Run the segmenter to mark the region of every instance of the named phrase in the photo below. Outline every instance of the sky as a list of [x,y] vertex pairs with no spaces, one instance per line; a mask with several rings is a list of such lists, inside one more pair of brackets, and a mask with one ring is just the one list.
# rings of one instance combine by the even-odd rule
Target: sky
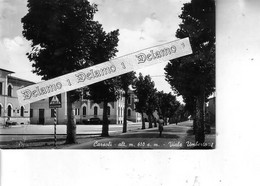
[[[91,3],[96,3],[98,6],[98,11],[95,15],[94,19],[99,21],[103,26],[104,30],[108,32],[113,30],[118,29],[120,34],[119,39],[117,57],[149,47],[175,40],[176,40],[175,33],[181,21],[178,16],[181,12],[182,4],[190,0],[90,0]],[[30,41],[27,41],[22,35],[22,27],[21,18],[27,14],[27,0],[0,0],[0,53],[1,57],[0,62],[0,68],[6,69],[15,72],[13,76],[28,80],[35,82],[40,82],[42,78],[32,73],[32,64],[27,58],[26,53],[31,50]],[[172,91],[169,84],[165,80],[164,73],[164,68],[168,62],[163,62],[163,63],[148,67],[137,71],[137,74],[150,75],[155,83],[156,88],[160,91],[162,90],[167,93]]]

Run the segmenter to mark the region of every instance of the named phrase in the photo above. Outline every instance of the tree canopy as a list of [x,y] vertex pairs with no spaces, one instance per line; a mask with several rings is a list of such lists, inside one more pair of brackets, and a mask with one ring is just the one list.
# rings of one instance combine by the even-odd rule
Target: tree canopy
[[176,96],[175,96],[170,93],[165,93],[162,91],[158,91],[157,93],[156,91],[157,103],[157,110],[159,114],[160,115],[164,118],[169,118],[173,117],[173,116],[175,112],[179,106],[180,105],[179,101],[176,100]]
[[[23,28],[23,34],[26,39],[31,41],[32,50],[27,54],[30,61],[33,62],[33,72],[41,76],[43,80],[45,80],[59,76],[106,61],[115,56],[117,51],[116,47],[118,42],[118,37],[119,31],[117,30],[107,33],[103,30],[102,25],[98,22],[93,20],[94,15],[97,11],[97,4],[90,4],[88,0],[28,0],[28,13],[22,18]],[[76,143],[76,126],[73,119],[72,104],[78,96],[77,91],[67,92],[68,123],[67,126],[67,143]],[[110,84],[106,82],[101,82],[105,85]]]
[[150,76],[148,75],[144,77],[140,72],[139,75],[135,80],[133,88],[134,88],[134,92],[137,97],[138,101],[135,103],[137,112],[141,113],[142,117],[142,129],[146,128],[145,127],[144,118],[143,119],[143,114],[148,112],[149,114],[149,108],[152,106],[148,104],[152,101],[149,101],[155,92],[155,85]]
[[98,39],[97,32],[101,27],[99,23],[93,20],[94,13],[98,10],[96,4],[90,5],[89,1],[83,0],[72,1],[60,0],[28,0],[28,13],[22,18],[23,28],[23,34],[25,38],[31,41],[32,50],[27,54],[30,61],[33,61],[34,73],[43,77],[44,80],[56,77],[92,65],[93,57],[90,52],[95,46]]
[[124,92],[125,102],[124,111],[123,128],[123,132],[124,134],[127,130],[127,102],[129,95],[128,96],[129,86],[133,85],[135,78],[136,80],[135,72],[130,72],[125,74],[124,74],[120,76],[119,75],[120,87]]
[[[204,110],[203,110],[205,99],[215,91],[215,0],[191,0],[191,2],[184,4],[181,15],[179,17],[183,20],[176,33],[176,38],[182,38],[189,37],[193,53],[192,55],[186,56],[176,59],[170,61],[165,68],[166,74],[166,79],[170,84],[176,93],[183,96],[185,102],[186,100],[190,108],[196,108],[197,120],[198,129],[196,137],[200,142],[204,142]],[[192,106],[196,104],[196,107]]]

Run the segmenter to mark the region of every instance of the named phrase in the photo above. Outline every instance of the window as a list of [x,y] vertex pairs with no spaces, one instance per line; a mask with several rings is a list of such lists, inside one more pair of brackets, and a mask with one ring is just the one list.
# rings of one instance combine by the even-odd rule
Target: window
[[98,115],[98,107],[96,105],[94,108],[94,114],[95,116]]
[[107,115],[110,116],[110,110],[111,110],[110,106],[108,106],[107,111]]
[[75,115],[79,115],[79,109],[77,108],[75,108]]
[[3,89],[2,91],[3,85],[3,84],[4,83],[0,82],[0,95],[3,95]]
[[32,119],[33,115],[33,109],[30,109],[30,116]]
[[24,117],[24,107],[22,105],[21,110],[20,116],[23,117]]
[[129,96],[128,99],[128,104],[131,105],[131,96]]
[[10,96],[11,98],[12,94],[12,86],[10,85],[8,85],[8,96]]
[[0,103],[0,116],[2,116],[2,105]]
[[12,108],[9,104],[8,109],[8,116],[11,117],[12,113]]
[[86,106],[83,106],[83,116],[86,116]]
[[131,109],[128,109],[128,115],[130,118],[131,114]]

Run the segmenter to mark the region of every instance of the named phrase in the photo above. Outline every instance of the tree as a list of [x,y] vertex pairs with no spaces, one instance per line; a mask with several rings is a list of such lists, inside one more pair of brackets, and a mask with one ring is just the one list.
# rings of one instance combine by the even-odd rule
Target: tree
[[152,120],[154,120],[153,112],[154,113],[156,109],[156,92],[157,90],[153,87],[155,86],[151,86],[149,90],[148,91],[148,98],[146,104],[146,113],[148,117],[149,127],[150,128],[154,127],[152,125]]
[[185,114],[186,112],[184,107],[186,107],[182,104],[179,104],[177,108],[174,113],[174,120],[177,126],[178,122],[179,122],[183,121],[185,118]]
[[132,86],[136,77],[135,74],[135,72],[130,72],[125,74],[124,74],[120,76],[119,75],[120,81],[120,86],[123,90],[124,91],[125,103],[124,112],[123,127],[123,131],[121,132],[126,133],[127,129],[127,101],[129,97],[129,93],[128,95],[129,89],[129,87],[131,84]]
[[205,99],[215,91],[215,4],[214,0],[193,0],[189,3],[184,4],[181,15],[179,17],[183,20],[176,33],[176,37],[181,38],[189,37],[193,51],[193,55],[186,56],[170,61],[165,68],[166,74],[166,79],[170,84],[176,93],[183,96],[185,101],[189,100],[189,105],[195,105],[195,118],[194,123],[195,127],[195,141],[202,144],[205,140],[204,126],[205,112]]
[[[149,75],[144,77],[141,73],[138,75],[140,76],[135,79],[133,87],[134,88],[134,92],[137,97],[138,101],[134,104],[136,104],[136,111],[140,113],[141,113],[142,121],[142,129],[145,129],[144,113],[147,113],[148,110],[148,115],[150,114],[149,107],[149,103],[147,102],[151,102],[149,100],[153,94],[154,92],[154,88],[155,84],[154,83]],[[149,122],[149,127],[151,127],[150,120]]]
[[[95,52],[98,47],[101,33],[103,33],[102,26],[97,21],[93,21],[94,14],[97,10],[97,4],[91,4],[86,0],[28,0],[28,13],[22,18],[23,28],[23,34],[25,38],[31,41],[32,50],[27,55],[30,61],[33,62],[33,72],[41,76],[43,80],[46,80],[93,65],[96,57]],[[67,136],[66,143],[76,143],[76,125],[73,118],[72,105],[76,98],[79,98],[77,91],[67,92]],[[109,41],[104,45],[109,44]]]
[[160,91],[156,93],[157,101],[157,110],[160,116],[161,115],[164,119],[166,124],[166,119],[168,118],[172,118],[174,115],[176,111],[180,104],[176,99],[176,96],[175,96],[170,93],[165,93],[162,91]]
[[110,80],[107,80],[93,84],[90,86],[89,87],[89,91],[90,95],[88,98],[92,100],[97,103],[103,103],[103,117],[102,122],[103,120],[102,127],[102,131],[101,136],[104,137],[110,136],[109,135],[109,131],[108,112],[108,103],[117,100],[117,99],[119,95],[119,88],[116,86],[115,86],[117,83],[115,78],[114,78]]
[[[108,108],[108,103],[117,100],[117,99],[119,95],[119,79],[120,78],[116,77],[110,79],[93,84],[88,87],[89,91],[89,99],[93,100],[94,102],[99,103],[103,102],[103,119],[102,132],[101,136],[104,137],[109,136],[108,130],[109,132],[108,112],[107,114]],[[91,55],[96,56],[93,60],[94,64],[99,64],[103,62],[107,61],[114,57],[115,57],[117,50],[119,30],[116,30],[109,33],[106,33],[101,27],[98,34],[99,36],[97,41],[97,46],[91,51]]]

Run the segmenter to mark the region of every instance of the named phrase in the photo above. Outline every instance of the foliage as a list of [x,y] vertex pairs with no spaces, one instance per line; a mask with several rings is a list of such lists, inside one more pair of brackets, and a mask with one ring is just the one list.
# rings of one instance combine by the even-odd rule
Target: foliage
[[119,75],[120,85],[121,89],[124,91],[125,103],[124,112],[123,127],[123,131],[121,132],[125,133],[127,130],[127,101],[129,96],[128,94],[129,90],[129,86],[133,85],[135,78],[136,78],[135,73],[136,72],[131,72],[124,74],[120,76]]
[[[108,136],[109,125],[108,120],[107,112],[108,108],[108,102],[111,102],[117,100],[119,94],[120,84],[119,79],[120,78],[117,77],[110,79],[93,84],[88,87],[89,91],[89,99],[90,99],[97,103],[103,102],[104,107],[103,112],[103,117],[102,136]],[[90,52],[92,56],[94,56],[93,62],[96,65],[107,61],[116,56],[118,42],[119,30],[116,30],[109,33],[106,33],[100,26],[100,28],[96,34],[98,34],[97,46]]]
[[[149,75],[144,77],[141,73],[140,73],[138,77],[135,80],[133,88],[135,89],[134,92],[137,97],[138,101],[134,104],[136,104],[136,111],[142,114],[142,117],[144,112],[145,113],[147,113],[149,115],[155,110],[154,103],[152,103],[154,98],[153,97],[155,93],[155,87],[154,89],[155,84],[154,83]],[[145,125],[143,117],[142,119],[142,128],[145,128]]]
[[27,54],[29,59],[33,62],[34,72],[38,75],[42,76],[44,80],[56,77],[66,73],[80,69],[83,67],[90,66],[92,59],[89,51],[93,48],[95,44],[93,41],[97,40],[97,36],[95,34],[99,26],[97,22],[93,21],[94,14],[97,10],[97,5],[90,5],[88,1],[82,0],[75,1],[57,0],[28,0],[28,14],[22,18],[23,28],[23,34],[27,39],[32,41],[31,45],[33,49]]
[[156,93],[157,101],[157,110],[159,114],[160,115],[164,118],[172,118],[174,115],[180,104],[179,101],[176,100],[176,96],[175,96],[170,93],[164,93],[163,91],[159,91]]
[[[107,33],[104,32],[101,24],[93,20],[94,15],[98,9],[96,4],[91,4],[86,0],[28,0],[28,13],[22,18],[23,28],[23,34],[25,38],[31,41],[32,50],[27,54],[30,61],[33,62],[33,72],[41,76],[43,80],[46,80],[52,78],[106,61],[115,55],[117,43],[118,30]],[[76,98],[79,98],[79,91],[72,91],[67,93],[68,122],[67,125],[67,143],[76,143],[76,126],[74,122],[73,122],[72,105]]]
[[[93,64],[96,65],[107,61],[114,57],[115,57],[116,53],[118,50],[116,49],[119,39],[118,41],[119,30],[116,30],[109,33],[106,33],[100,26],[100,28],[96,34],[98,35],[98,39],[96,41],[96,45],[93,50],[90,51],[91,56],[93,56]],[[109,102],[111,101],[115,101],[117,98],[118,94],[117,94],[119,86],[119,82],[118,78],[114,78],[110,79],[93,84],[88,87],[89,93],[89,98],[93,100],[98,103],[105,101]]]
[[212,94],[215,90],[215,4],[214,0],[193,0],[189,3],[184,4],[181,15],[179,17],[183,20],[176,33],[176,37],[181,38],[189,37],[193,51],[192,55],[182,57],[171,61],[165,68],[166,74],[166,79],[170,84],[176,93],[183,96],[188,105],[189,109],[196,109],[194,113],[196,114],[198,129],[197,133],[195,137],[200,142],[204,142],[204,113],[203,106],[205,103],[205,98]]

